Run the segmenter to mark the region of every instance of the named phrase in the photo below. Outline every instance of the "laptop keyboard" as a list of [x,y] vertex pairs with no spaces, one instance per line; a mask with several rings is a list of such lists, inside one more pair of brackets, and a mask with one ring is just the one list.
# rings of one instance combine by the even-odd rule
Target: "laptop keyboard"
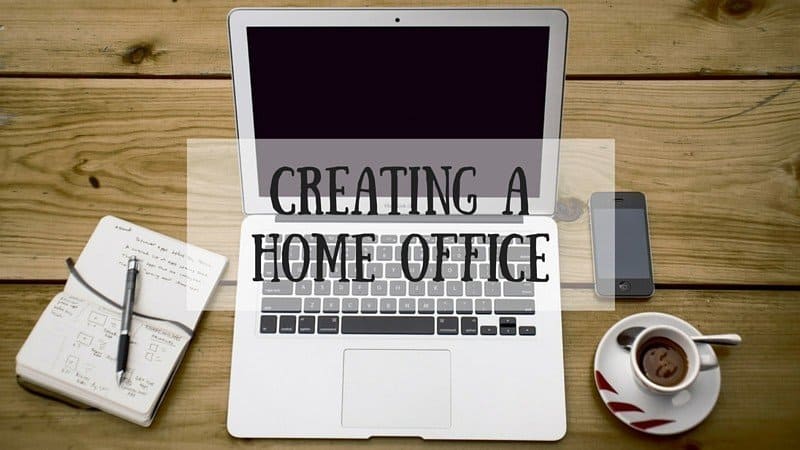
[[[470,273],[474,280],[465,282],[460,279],[465,272],[464,244],[445,241],[451,255],[442,262],[443,281],[432,281],[436,268],[435,241],[428,236],[430,251],[428,269],[423,279],[415,282],[404,278],[401,263],[401,245],[406,235],[377,235],[375,245],[364,245],[363,253],[371,255],[372,261],[364,263],[364,277],[376,276],[373,282],[353,281],[356,270],[355,263],[348,260],[346,273],[351,281],[340,281],[339,258],[333,271],[324,260],[326,276],[324,281],[314,281],[316,263],[310,262],[307,278],[297,282],[287,280],[280,274],[281,281],[272,282],[274,267],[272,261],[264,263],[260,322],[259,327],[261,334],[440,335],[468,335],[535,336],[536,328],[527,320],[518,325],[518,318],[535,315],[534,283],[529,281],[512,282],[503,280],[498,269],[498,281],[487,281],[490,273],[486,245],[479,242],[472,242],[477,255],[472,257]],[[520,244],[508,247],[508,270],[517,277],[530,271],[529,246]],[[409,269],[412,274],[420,274],[422,255],[422,246],[411,244],[409,248]],[[301,273],[301,245],[293,243],[288,250],[293,274]],[[355,255],[355,245],[350,240],[345,252],[348,258]],[[306,235],[313,261],[315,239]],[[325,235],[327,243],[335,243],[337,235]],[[279,243],[284,242],[285,236],[280,236]]]

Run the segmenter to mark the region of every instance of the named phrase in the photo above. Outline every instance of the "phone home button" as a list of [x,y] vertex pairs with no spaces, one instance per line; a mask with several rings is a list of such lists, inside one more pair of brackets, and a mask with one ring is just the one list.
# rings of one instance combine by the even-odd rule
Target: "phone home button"
[[630,290],[630,282],[628,281],[621,281],[618,283],[618,287],[619,291],[624,292],[626,292]]

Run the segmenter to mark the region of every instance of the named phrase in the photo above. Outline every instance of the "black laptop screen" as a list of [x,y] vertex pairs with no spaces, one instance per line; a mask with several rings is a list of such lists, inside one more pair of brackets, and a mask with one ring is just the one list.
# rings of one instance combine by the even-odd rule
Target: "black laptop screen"
[[250,27],[247,31],[256,139],[376,138],[381,139],[438,138],[539,139],[543,134],[549,27]]
[[[248,27],[247,32],[254,123],[260,195],[268,196],[271,176],[278,167],[345,165],[353,169],[340,180],[346,185],[355,186],[361,166],[474,166],[478,173],[469,188],[478,196],[505,197],[508,178],[517,165],[527,170],[529,197],[540,196],[541,142],[543,136],[549,36],[549,27]],[[287,179],[281,192],[298,192],[297,178]],[[378,180],[378,195],[387,195],[389,185]],[[400,184],[400,195],[409,195],[409,184]],[[322,196],[328,196],[327,186],[321,185]]]

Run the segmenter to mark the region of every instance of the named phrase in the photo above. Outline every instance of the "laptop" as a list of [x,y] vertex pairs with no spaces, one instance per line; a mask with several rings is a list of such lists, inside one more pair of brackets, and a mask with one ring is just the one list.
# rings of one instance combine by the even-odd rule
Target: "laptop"
[[[246,438],[369,438],[379,436],[409,436],[427,439],[558,440],[566,433],[558,236],[554,215],[567,29],[567,14],[555,9],[236,9],[228,15],[244,214],[241,230],[227,425],[230,435]],[[524,168],[525,190],[513,170]]]

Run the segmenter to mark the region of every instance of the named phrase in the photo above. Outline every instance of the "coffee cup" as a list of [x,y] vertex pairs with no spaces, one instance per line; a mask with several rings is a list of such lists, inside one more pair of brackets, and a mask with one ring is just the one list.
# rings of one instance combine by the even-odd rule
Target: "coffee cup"
[[644,387],[655,393],[666,395],[672,395],[689,388],[696,380],[701,371],[718,367],[718,362],[714,354],[710,352],[700,352],[697,345],[688,334],[674,327],[665,325],[647,327],[639,334],[631,345],[630,354],[630,361],[636,380]]

